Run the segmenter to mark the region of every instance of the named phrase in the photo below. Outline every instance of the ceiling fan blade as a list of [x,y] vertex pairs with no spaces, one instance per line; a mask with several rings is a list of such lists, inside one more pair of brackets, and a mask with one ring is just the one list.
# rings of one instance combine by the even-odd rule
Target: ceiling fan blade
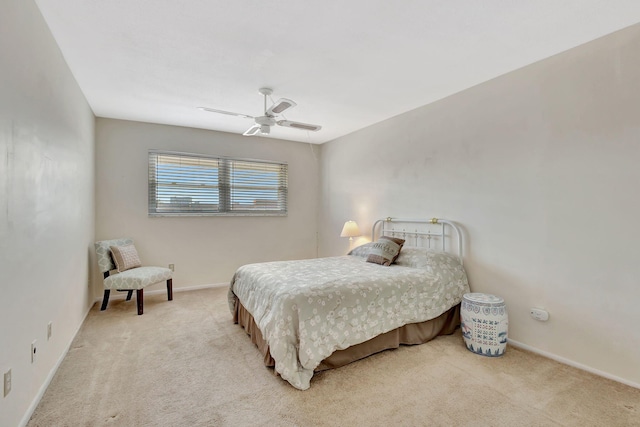
[[281,120],[276,123],[280,126],[289,127],[303,130],[312,131],[319,131],[322,127],[318,125],[304,123],[286,120]]
[[254,117],[249,115],[221,110],[205,107],[198,107],[198,109],[209,112],[234,116],[245,118],[253,119]]
[[297,105],[293,100],[282,98],[277,101],[266,111],[266,115],[272,116],[279,114],[288,109],[296,106]]
[[252,136],[257,134],[260,133],[261,127],[259,124],[255,124],[242,134],[245,136]]

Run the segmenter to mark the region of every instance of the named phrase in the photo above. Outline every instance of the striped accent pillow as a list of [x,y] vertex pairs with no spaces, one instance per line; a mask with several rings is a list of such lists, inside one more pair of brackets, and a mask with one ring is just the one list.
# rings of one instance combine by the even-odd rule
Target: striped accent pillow
[[112,255],[113,260],[115,265],[118,272],[122,272],[127,270],[141,266],[141,262],[134,244],[119,246],[111,246],[110,248]]
[[371,251],[365,261],[386,266],[391,265],[398,257],[405,241],[402,239],[385,236],[381,236],[378,241],[372,244]]

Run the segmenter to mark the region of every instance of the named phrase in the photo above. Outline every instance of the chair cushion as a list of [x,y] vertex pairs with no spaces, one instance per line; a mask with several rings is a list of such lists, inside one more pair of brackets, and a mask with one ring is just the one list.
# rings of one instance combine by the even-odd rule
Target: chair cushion
[[109,276],[104,281],[104,288],[107,289],[130,290],[135,290],[142,289],[147,286],[167,280],[172,278],[172,272],[170,269],[162,267],[139,267]]

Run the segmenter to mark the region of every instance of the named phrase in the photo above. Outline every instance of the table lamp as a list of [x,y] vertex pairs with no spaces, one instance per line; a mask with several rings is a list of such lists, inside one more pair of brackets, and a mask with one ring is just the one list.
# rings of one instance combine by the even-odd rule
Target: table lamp
[[353,240],[353,237],[357,237],[362,235],[357,224],[355,221],[350,220],[346,222],[345,221],[340,237],[349,237],[350,242],[354,241]]

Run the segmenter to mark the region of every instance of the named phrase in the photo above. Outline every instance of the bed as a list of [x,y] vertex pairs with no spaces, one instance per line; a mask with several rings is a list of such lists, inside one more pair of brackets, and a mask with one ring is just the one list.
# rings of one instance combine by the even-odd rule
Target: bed
[[[442,219],[418,220],[385,219],[374,222],[371,242],[353,249],[348,255],[304,260],[270,262],[244,265],[236,271],[231,281],[228,296],[234,322],[242,326],[263,355],[265,365],[272,366],[278,374],[296,388],[303,390],[308,389],[314,372],[338,367],[386,349],[396,348],[401,344],[421,344],[443,334],[451,334],[459,324],[459,309],[463,294],[469,292],[467,277],[462,264],[462,244],[460,231],[454,222]],[[400,246],[390,265],[384,265],[375,257],[383,256],[388,263],[394,254],[380,255],[380,247],[396,249],[389,240]],[[451,242],[451,250],[447,251],[447,241]]]

